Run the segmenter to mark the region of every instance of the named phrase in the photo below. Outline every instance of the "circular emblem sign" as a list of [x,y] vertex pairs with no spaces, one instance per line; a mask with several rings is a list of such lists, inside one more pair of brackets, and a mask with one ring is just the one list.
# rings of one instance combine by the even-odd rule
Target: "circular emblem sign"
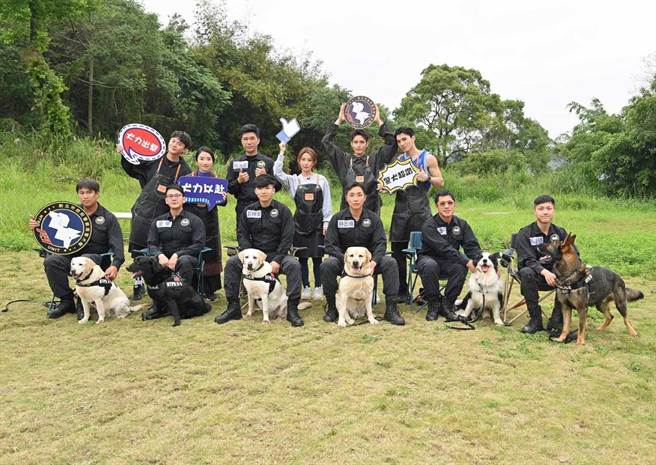
[[35,220],[38,224],[34,230],[35,238],[42,248],[51,253],[61,255],[68,255],[79,251],[89,242],[92,230],[92,222],[81,206],[66,202],[54,202],[43,207],[35,216]]
[[365,228],[369,228],[371,225],[371,220],[369,218],[365,218],[362,223],[363,227]]
[[454,235],[459,235],[461,232],[461,228],[457,225],[453,227],[452,231]]
[[119,134],[118,142],[122,148],[122,155],[129,163],[137,165],[144,161],[156,160],[162,157],[166,151],[166,145],[164,140],[160,133],[151,127],[140,124],[128,124],[122,128]]
[[277,218],[279,216],[279,212],[277,208],[276,210],[275,208],[271,210],[270,214],[271,218]]
[[347,123],[354,128],[359,129],[366,128],[372,124],[376,116],[376,107],[374,103],[370,98],[363,96],[355,96],[348,100],[345,107],[344,114]]
[[560,237],[556,234],[552,234],[550,237],[550,241],[552,242],[559,241],[560,239]]

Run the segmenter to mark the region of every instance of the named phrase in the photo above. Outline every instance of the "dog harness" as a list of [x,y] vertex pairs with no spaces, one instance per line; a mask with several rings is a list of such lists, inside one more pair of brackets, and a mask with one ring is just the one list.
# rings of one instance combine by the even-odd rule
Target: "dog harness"
[[104,294],[106,297],[109,293],[113,285],[113,281],[105,278],[102,278],[98,280],[88,284],[82,284],[76,279],[76,285],[82,287],[94,287],[98,286],[100,287],[104,287]]
[[185,284],[184,280],[178,273],[174,273],[172,276],[165,281],[158,284],[154,285],[147,284],[147,289],[152,290],[159,290],[161,285],[168,288],[177,287],[181,287]]
[[251,274],[249,275],[244,275],[243,278],[250,281],[262,281],[268,283],[269,287],[268,294],[272,293],[278,281],[274,276],[270,275],[266,275],[262,277],[256,278]]
[[590,272],[590,268],[586,267],[585,271],[579,270],[575,270],[574,272],[562,279],[558,279],[555,287],[565,295],[568,295],[572,291],[587,286],[589,292],[589,284],[592,280],[592,275]]

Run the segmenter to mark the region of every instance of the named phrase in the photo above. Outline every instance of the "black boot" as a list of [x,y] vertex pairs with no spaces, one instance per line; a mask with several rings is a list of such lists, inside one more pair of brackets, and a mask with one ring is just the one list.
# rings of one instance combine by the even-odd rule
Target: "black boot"
[[407,285],[403,284],[405,285],[400,286],[396,300],[397,303],[402,303],[406,304],[411,302],[411,297],[408,290]]
[[336,308],[335,297],[334,295],[330,296],[329,295],[325,295],[327,303],[327,309],[325,314],[322,319],[326,322],[333,323],[338,320],[338,313]]
[[439,311],[438,309],[439,314],[445,318],[446,322],[461,321],[464,319],[455,313],[454,309],[454,305],[452,304],[441,302],[439,306]]
[[440,302],[438,301],[429,301],[428,304],[428,308],[427,312],[426,317],[425,316],[426,321],[434,321],[438,319],[438,316],[440,312]]
[[140,281],[135,281],[135,283],[133,287],[133,294],[131,300],[136,301],[140,300],[145,296],[146,292],[145,285]]
[[83,319],[84,315],[84,309],[80,298],[75,298],[75,302],[76,316],[78,321]]
[[559,337],[562,331],[563,319],[562,312],[559,305],[555,305],[550,318],[547,325],[547,330],[551,337]]
[[305,325],[302,319],[298,313],[298,301],[297,300],[293,301],[288,301],[287,306],[287,319],[291,324],[291,325],[295,327],[299,327]]
[[223,324],[228,322],[231,320],[237,320],[242,319],[242,315],[241,308],[238,302],[233,302],[229,301],[227,308],[223,313],[219,315],[214,319],[217,324]]
[[68,313],[76,313],[75,303],[73,302],[72,298],[64,298],[59,302],[48,308],[47,314],[48,318],[54,319],[59,318]]
[[541,310],[540,306],[530,306],[528,309],[530,317],[528,324],[523,327],[521,331],[524,333],[533,334],[539,331],[544,331],[542,320]]
[[167,306],[164,306],[164,308],[160,308],[155,302],[142,314],[142,320],[152,320],[165,317],[170,315],[170,311],[167,310]]
[[386,299],[386,308],[383,319],[387,321],[394,325],[405,325],[405,321],[399,312],[396,303],[395,299]]

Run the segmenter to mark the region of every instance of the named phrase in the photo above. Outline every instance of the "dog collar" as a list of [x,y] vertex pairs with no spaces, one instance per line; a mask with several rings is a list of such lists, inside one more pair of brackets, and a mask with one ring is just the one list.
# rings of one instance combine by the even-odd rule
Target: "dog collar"
[[341,276],[344,277],[348,277],[356,279],[370,277],[373,275],[371,274],[364,275],[358,276],[354,276],[349,274],[345,271],[343,271]]

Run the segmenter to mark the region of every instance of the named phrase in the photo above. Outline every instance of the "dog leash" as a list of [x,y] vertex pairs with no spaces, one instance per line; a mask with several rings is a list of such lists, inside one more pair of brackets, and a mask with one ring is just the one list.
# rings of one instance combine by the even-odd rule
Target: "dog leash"
[[8,302],[4,308],[1,312],[8,312],[9,310],[9,306],[12,304],[22,302],[37,303],[46,306],[49,304],[49,301],[37,301],[26,299],[19,299]]

